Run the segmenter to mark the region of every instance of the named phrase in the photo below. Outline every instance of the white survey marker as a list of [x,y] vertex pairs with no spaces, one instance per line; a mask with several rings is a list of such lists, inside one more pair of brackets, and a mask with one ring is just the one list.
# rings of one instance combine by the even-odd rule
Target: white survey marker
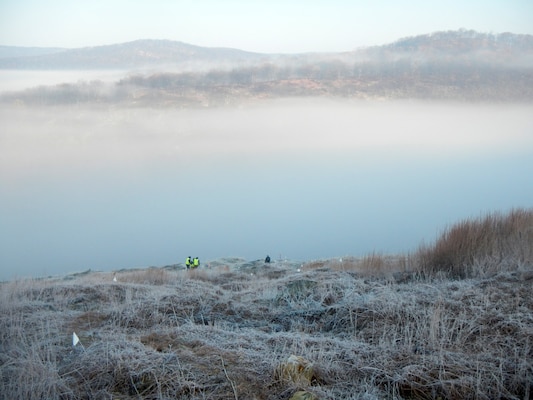
[[73,347],[75,347],[79,342],[80,344],[80,340],[79,338],[75,332],[73,332],[72,339]]

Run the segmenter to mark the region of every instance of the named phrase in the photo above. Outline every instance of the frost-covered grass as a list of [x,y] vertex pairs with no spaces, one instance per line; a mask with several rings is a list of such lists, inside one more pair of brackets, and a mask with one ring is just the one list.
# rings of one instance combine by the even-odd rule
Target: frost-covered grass
[[[533,261],[531,257],[531,211],[514,211],[522,214],[519,233],[499,228],[506,218],[516,218],[516,214],[489,217],[493,228],[487,228],[485,219],[461,223],[447,231],[434,247],[426,247],[411,255],[396,257],[374,254],[362,259],[324,260],[302,265],[289,262],[264,263],[230,259],[212,263],[211,267],[188,272],[179,268],[120,271],[115,274],[93,272],[63,279],[19,280],[0,285],[0,398],[62,399],[288,399],[301,389],[321,399],[529,399],[533,389]],[[460,259],[462,264],[431,264],[431,249],[441,255],[442,241],[459,234],[469,237],[477,227],[497,241],[497,253],[492,246],[478,248],[477,255]],[[307,379],[289,379],[280,372],[291,354],[304,358],[313,366]],[[466,248],[450,246],[447,251],[456,256]],[[72,332],[76,332],[83,345],[72,346]],[[462,229],[470,223],[467,236]]]

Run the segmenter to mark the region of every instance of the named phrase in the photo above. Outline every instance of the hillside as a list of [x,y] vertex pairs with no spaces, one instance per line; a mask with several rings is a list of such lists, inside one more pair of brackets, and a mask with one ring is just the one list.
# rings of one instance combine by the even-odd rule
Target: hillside
[[339,97],[353,99],[431,99],[473,101],[533,101],[533,36],[506,33],[497,35],[479,33],[472,31],[451,31],[402,39],[389,45],[367,48],[351,52],[322,54],[265,55],[229,49],[210,49],[169,41],[139,41],[118,45],[72,50],[56,54],[0,60],[0,68],[33,68],[56,69],[81,68],[117,68],[134,69],[144,67],[154,67],[151,71],[131,73],[110,87],[97,81],[38,88],[1,96],[4,102],[51,104],[64,104],[85,102],[118,103],[131,106],[209,107],[240,103],[244,101],[283,97]]
[[500,55],[505,58],[511,56],[517,57],[519,56],[530,57],[533,51],[533,36],[529,35],[521,35],[509,33],[493,34],[480,33],[472,30],[461,30],[455,31],[438,32],[411,37],[403,38],[391,44],[380,47],[387,50],[399,51],[409,53],[434,53],[438,52],[456,55],[465,54],[474,54],[480,52],[492,52]]
[[[183,67],[188,65],[197,66],[203,63],[211,63],[215,65],[223,63],[243,63],[262,58],[261,54],[226,48],[207,48],[176,41],[162,40],[138,40],[131,42],[103,46],[99,46],[65,50],[60,52],[47,52],[43,49],[44,54],[36,55],[30,53],[24,56],[0,58],[0,69],[57,70],[82,69],[129,69],[168,66]],[[20,48],[19,52],[23,52],[24,48]]]
[[87,272],[58,279],[14,281],[0,285],[0,392],[5,398],[90,399],[289,399],[293,400],[344,399],[523,399],[531,397],[533,365],[533,300],[530,294],[533,275],[533,211],[515,210],[506,215],[494,214],[480,219],[463,221],[445,231],[436,244],[408,257],[369,256],[363,259],[326,260],[300,264],[282,260],[267,263],[230,258],[214,261],[196,270],[185,270],[181,265],[108,273]]

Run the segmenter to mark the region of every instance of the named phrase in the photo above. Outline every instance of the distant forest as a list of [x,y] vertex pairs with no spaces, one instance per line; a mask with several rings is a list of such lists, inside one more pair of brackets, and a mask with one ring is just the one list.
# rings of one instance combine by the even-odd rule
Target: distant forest
[[121,79],[113,84],[96,81],[35,87],[24,91],[4,94],[1,99],[5,103],[53,105],[88,103],[121,103],[126,105],[211,106],[232,104],[248,99],[260,99],[264,98],[326,96],[358,99],[377,98],[401,99],[405,98],[426,99],[447,99],[473,101],[533,101],[533,69],[520,67],[504,68],[484,63],[471,63],[452,60],[448,62],[400,59],[388,62],[369,61],[349,64],[341,61],[325,61],[313,64],[279,66],[271,63],[252,67],[237,68],[228,70],[220,69],[205,72],[167,73],[141,74]]

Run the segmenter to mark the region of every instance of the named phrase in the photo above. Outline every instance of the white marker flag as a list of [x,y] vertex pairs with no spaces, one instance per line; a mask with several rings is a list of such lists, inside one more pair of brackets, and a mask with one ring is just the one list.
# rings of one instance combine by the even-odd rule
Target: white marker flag
[[77,335],[74,331],[73,334],[72,338],[73,346],[74,348],[80,341],[79,337]]

